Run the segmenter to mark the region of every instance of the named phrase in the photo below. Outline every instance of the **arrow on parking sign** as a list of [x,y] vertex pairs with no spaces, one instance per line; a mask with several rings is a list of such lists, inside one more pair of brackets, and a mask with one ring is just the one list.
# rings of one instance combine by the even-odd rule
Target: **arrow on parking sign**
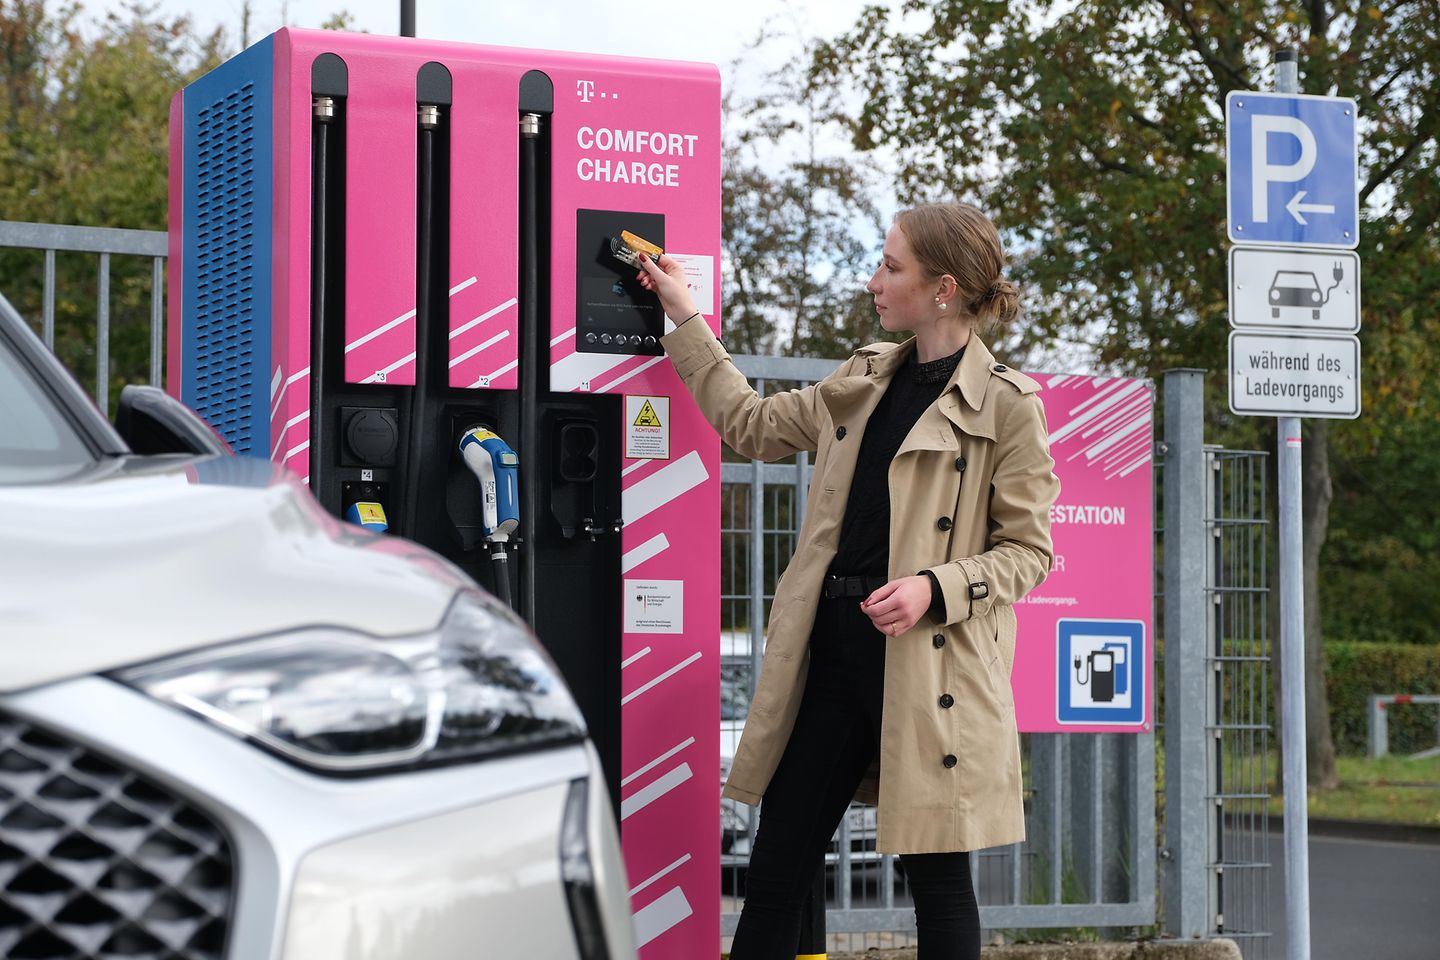
[[1287,210],[1297,222],[1304,225],[1309,223],[1301,213],[1305,212],[1334,214],[1335,210],[1334,204],[1304,204],[1300,202],[1306,195],[1307,191],[1301,190],[1296,193],[1286,205]]

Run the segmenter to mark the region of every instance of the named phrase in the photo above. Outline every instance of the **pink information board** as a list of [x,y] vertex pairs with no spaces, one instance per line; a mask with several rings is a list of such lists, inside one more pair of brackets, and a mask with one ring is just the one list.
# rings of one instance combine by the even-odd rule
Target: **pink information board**
[[1042,374],[1039,379],[1061,494],[1050,515],[1055,557],[1048,579],[1016,606],[1019,631],[1012,683],[1020,732],[1144,732],[1153,729],[1153,383],[1141,379]]

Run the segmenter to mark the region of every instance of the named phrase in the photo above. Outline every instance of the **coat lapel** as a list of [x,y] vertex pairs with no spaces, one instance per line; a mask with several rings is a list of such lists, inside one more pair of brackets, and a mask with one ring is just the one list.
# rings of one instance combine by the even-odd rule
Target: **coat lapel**
[[897,452],[897,457],[913,450],[953,451],[959,447],[955,434],[955,427],[967,434],[995,440],[993,411],[986,409],[984,403],[993,357],[978,336],[972,335],[956,370],[935,404],[925,410]]

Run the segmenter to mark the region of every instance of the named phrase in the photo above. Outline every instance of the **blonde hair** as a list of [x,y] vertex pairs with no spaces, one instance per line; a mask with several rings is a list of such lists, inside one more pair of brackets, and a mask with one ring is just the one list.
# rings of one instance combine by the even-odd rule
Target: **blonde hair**
[[904,233],[922,269],[935,278],[949,273],[957,283],[957,301],[983,330],[1012,321],[1019,312],[1019,290],[1001,274],[1005,265],[998,229],[977,207],[963,203],[934,203],[921,205],[899,212],[894,220]]

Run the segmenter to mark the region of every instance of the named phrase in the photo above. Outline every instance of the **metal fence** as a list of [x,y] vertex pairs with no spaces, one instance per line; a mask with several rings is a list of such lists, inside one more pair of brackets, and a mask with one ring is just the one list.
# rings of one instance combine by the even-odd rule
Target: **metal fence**
[[[116,256],[150,259],[149,315],[150,319],[149,383],[163,386],[164,314],[164,272],[168,249],[167,232],[0,221],[0,248],[32,250],[43,253],[43,275],[41,297],[41,334],[46,345],[54,349],[56,326],[56,258],[58,251],[95,255],[96,261],[94,397],[102,412],[109,410],[111,368],[110,353],[111,329],[111,259]],[[19,291],[5,291],[13,298]]]
[[[1164,522],[1156,558],[1163,558],[1163,658],[1156,663],[1165,680],[1157,706],[1165,747],[1165,789],[1156,790],[1156,734],[1022,735],[1027,842],[971,855],[983,926],[989,930],[1071,930],[1078,938],[1153,932],[1186,939],[1221,934],[1238,939],[1248,960],[1266,956],[1268,913],[1270,735],[1266,455],[1203,447],[1202,371],[1176,371],[1165,377],[1165,441],[1156,448]],[[802,453],[787,463],[727,462],[722,466],[722,741],[732,748],[762,653],[760,644],[776,580],[794,549],[810,476],[809,457]],[[106,410],[110,391],[110,257],[150,257],[150,381],[162,384],[165,233],[0,222],[0,246],[40,251],[44,257],[40,327],[47,344],[56,342],[56,251],[97,255],[95,396]],[[829,857],[827,920],[834,950],[913,943],[914,915],[894,858],[874,853],[872,814],[856,806],[842,822]],[[743,861],[757,821],[752,807],[723,809],[725,865],[722,937],[733,933],[743,892]],[[836,367],[834,360],[736,356],[736,363],[762,394],[818,381]]]

